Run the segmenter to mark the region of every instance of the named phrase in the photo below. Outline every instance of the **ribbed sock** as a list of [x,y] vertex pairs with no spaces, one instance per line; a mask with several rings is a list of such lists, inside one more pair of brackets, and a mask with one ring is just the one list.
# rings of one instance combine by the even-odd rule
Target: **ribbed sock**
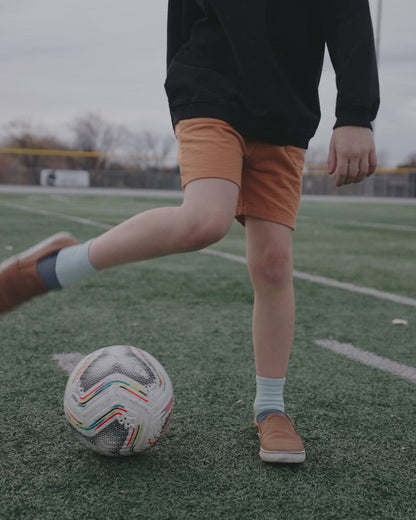
[[285,410],[283,395],[284,386],[286,378],[278,379],[267,378],[256,376],[256,397],[254,403],[254,410],[256,418],[259,423],[272,413],[280,412],[284,412]]
[[87,278],[96,272],[89,259],[88,251],[92,240],[80,244],[67,247],[54,254],[44,258],[39,261],[37,267],[38,273],[42,280],[48,288],[50,290],[66,287]]

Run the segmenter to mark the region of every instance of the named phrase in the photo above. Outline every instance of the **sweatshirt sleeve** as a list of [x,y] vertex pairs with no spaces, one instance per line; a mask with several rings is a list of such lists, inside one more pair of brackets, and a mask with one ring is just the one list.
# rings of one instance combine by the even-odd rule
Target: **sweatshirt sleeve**
[[371,123],[376,117],[380,102],[379,95],[379,86],[373,30],[368,0],[320,0],[325,39],[336,76],[337,93],[336,110],[336,123],[334,128],[348,125],[372,128]]
[[184,44],[189,40],[194,22],[201,16],[202,9],[199,4],[202,4],[202,0],[169,0],[168,9],[167,34],[167,65],[168,67],[177,53]]

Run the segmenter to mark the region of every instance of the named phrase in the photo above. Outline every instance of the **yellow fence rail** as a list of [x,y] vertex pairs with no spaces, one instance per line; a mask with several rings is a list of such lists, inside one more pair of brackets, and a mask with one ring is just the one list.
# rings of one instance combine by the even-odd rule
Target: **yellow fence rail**
[[[0,148],[0,154],[11,155],[27,155],[73,157],[96,158],[117,158],[143,160],[168,159],[165,157],[160,157],[152,155],[134,154],[105,153],[96,151],[68,150],[31,149],[27,148]],[[375,171],[378,173],[392,174],[407,173],[411,173],[416,172],[416,167],[386,168],[380,168]],[[305,167],[305,174],[321,174],[327,172],[327,164],[317,164],[307,163]]]
[[144,160],[155,159],[162,159],[163,157],[143,155],[131,154],[106,153],[95,151],[69,150],[56,150],[40,149],[18,148],[0,148],[0,154],[13,155],[27,155],[50,156],[79,157],[92,158],[115,157],[130,159],[140,159]]
[[[416,173],[416,165],[415,167],[411,167],[389,168],[379,167],[376,169],[376,173],[395,174],[412,173]],[[327,173],[328,168],[327,164],[323,163],[319,164],[306,163],[305,168],[305,173],[310,174],[318,174]]]

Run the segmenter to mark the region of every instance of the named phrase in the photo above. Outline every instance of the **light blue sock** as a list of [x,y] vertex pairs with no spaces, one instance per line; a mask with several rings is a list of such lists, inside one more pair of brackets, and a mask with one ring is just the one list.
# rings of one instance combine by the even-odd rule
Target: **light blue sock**
[[264,420],[270,413],[274,413],[278,411],[284,412],[285,410],[283,395],[284,385],[287,378],[277,379],[267,378],[256,376],[256,389],[257,387],[256,397],[254,403],[254,408],[255,416],[257,417],[261,416],[261,420]]
[[72,246],[70,246],[60,250],[57,255],[55,267],[56,277],[61,287],[66,287],[87,278],[97,272],[90,262],[88,252],[92,240],[80,244]]

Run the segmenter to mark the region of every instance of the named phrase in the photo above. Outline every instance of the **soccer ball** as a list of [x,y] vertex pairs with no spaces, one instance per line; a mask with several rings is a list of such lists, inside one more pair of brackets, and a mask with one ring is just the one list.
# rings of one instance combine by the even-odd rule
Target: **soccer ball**
[[83,358],[73,370],[68,380],[64,397],[65,415],[75,435],[81,442],[100,454],[112,456],[136,454],[155,444],[168,427],[173,407],[173,389],[168,375],[162,365],[147,352],[132,346],[108,346],[95,351]]

